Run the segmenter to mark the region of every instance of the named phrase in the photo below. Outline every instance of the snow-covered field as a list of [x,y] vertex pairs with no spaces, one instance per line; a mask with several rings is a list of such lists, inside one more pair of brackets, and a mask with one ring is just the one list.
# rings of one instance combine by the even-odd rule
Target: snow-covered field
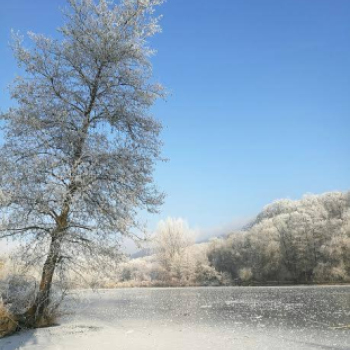
[[0,340],[0,350],[22,349],[69,350],[144,350],[178,350],[214,349],[299,350],[313,349],[328,350],[350,350],[350,329],[343,327],[350,324],[350,287],[272,287],[246,288],[242,287],[224,288],[130,289],[92,292],[88,291],[80,292],[70,296],[64,306],[65,314],[59,321],[59,325],[55,327],[24,332]]

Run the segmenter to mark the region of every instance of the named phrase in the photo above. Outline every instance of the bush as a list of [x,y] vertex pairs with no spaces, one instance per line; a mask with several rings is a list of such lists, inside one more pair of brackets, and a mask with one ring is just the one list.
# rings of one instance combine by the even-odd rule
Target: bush
[[0,337],[3,337],[9,335],[13,333],[17,330],[18,326],[18,323],[15,318],[10,312],[7,308],[2,300],[0,302]]
[[63,298],[64,292],[57,285],[53,286],[50,297],[50,303],[46,308],[44,314],[40,319],[36,319],[34,315],[31,314],[31,310],[35,302],[38,291],[37,282],[33,277],[22,275],[13,275],[8,277],[5,281],[1,281],[0,286],[0,336],[8,335],[22,328],[34,328],[48,327],[56,324],[57,319],[60,315],[58,312],[58,308]]
[[244,282],[247,282],[251,280],[253,276],[252,269],[250,268],[242,268],[239,273],[239,275],[240,279]]
[[35,299],[37,286],[36,281],[32,278],[27,276],[21,275],[12,275],[7,278],[1,285],[1,297],[3,302],[6,306],[11,314],[16,316],[24,314],[27,309],[32,305]]

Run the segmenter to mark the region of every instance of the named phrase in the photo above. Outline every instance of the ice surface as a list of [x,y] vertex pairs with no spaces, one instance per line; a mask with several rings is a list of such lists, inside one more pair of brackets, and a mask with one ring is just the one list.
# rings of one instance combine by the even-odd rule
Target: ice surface
[[145,350],[152,349],[162,350],[231,349],[244,350],[248,349],[265,350],[306,350],[310,349],[333,350],[350,350],[350,329],[343,327],[350,324],[350,287],[257,287],[153,289],[124,289],[94,292],[88,291],[80,292],[70,296],[64,306],[67,313],[60,321],[60,326],[26,332],[0,340],[0,350],[11,350],[15,349],[76,350]]

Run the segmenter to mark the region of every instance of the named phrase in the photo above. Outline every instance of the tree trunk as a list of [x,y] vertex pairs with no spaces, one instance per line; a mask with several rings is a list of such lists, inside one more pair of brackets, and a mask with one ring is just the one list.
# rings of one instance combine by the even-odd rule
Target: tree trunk
[[[95,101],[97,89],[97,84],[93,90],[90,104],[88,112],[85,115],[86,119],[82,128],[81,135],[77,144],[74,156],[71,172],[71,182],[68,186],[66,196],[63,202],[62,210],[60,215],[56,217],[56,227],[52,233],[50,247],[48,255],[44,264],[39,290],[33,305],[24,315],[23,324],[27,327],[35,328],[43,325],[47,325],[47,309],[50,303],[50,297],[53,277],[57,263],[59,262],[61,257],[60,252],[62,238],[67,227],[67,224],[72,198],[77,189],[77,185],[74,179],[77,169],[79,166],[90,123],[89,114]],[[101,72],[100,69],[97,78]]]
[[59,239],[53,236],[51,242],[49,252],[43,267],[42,275],[39,287],[39,290],[33,305],[28,309],[23,318],[20,322],[23,326],[31,328],[40,326],[45,324],[45,319],[47,308],[50,303],[50,298],[52,283],[53,278],[56,266],[59,261],[60,257],[60,246],[61,244]]

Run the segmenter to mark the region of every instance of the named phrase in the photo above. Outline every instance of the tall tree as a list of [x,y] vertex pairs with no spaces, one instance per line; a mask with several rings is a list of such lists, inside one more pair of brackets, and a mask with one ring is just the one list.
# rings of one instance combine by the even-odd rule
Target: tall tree
[[166,272],[170,280],[172,273],[179,281],[181,278],[182,267],[185,263],[186,257],[186,249],[194,244],[194,232],[189,227],[186,221],[180,218],[177,219],[173,218],[169,218],[164,221],[159,222],[153,241],[155,252],[160,265]]
[[33,43],[30,50],[25,48],[20,37],[15,35],[13,44],[14,52],[20,66],[24,68],[26,74],[16,79],[11,89],[12,96],[17,102],[16,106],[0,116],[5,123],[5,142],[0,151],[0,211],[2,219],[0,229],[1,237],[12,237],[24,240],[37,257],[43,257],[34,247],[45,247],[42,275],[38,294],[34,303],[25,316],[27,325],[36,326],[43,317],[49,304],[53,278],[57,266],[64,261],[72,261],[80,253],[86,252],[92,254],[94,248],[103,247],[103,254],[117,247],[121,236],[130,234],[130,229],[138,225],[136,213],[140,210],[156,211],[162,200],[162,195],[154,188],[152,175],[155,162],[160,159],[160,145],[159,134],[162,126],[148,112],[149,108],[162,93],[161,86],[151,82],[152,73],[149,58],[153,53],[147,43],[149,37],[160,31],[154,8],[163,0],[123,0],[116,5],[106,0],[68,0],[69,7],[65,13],[65,25],[59,29],[61,39],[56,40],[40,35],[28,33]]

